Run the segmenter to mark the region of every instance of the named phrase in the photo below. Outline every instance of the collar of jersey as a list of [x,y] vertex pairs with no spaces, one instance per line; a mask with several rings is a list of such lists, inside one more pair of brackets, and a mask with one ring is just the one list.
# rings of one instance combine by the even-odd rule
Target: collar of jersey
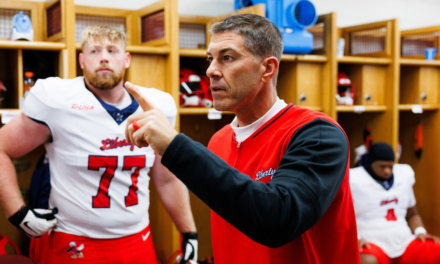
[[132,97],[132,102],[130,105],[123,109],[119,109],[113,106],[106,103],[97,96],[94,94],[96,98],[101,104],[103,107],[110,115],[115,121],[119,126],[122,123],[131,115],[138,109],[139,105],[137,101]]
[[392,175],[389,180],[383,181],[381,182],[376,180],[376,182],[380,184],[381,186],[387,190],[388,190],[393,186],[394,182],[394,175]]

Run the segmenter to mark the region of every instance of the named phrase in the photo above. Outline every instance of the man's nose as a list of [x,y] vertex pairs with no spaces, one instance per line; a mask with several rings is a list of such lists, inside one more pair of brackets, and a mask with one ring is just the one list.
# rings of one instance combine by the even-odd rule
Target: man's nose
[[108,51],[104,50],[105,51],[101,52],[101,56],[100,61],[101,65],[103,63],[108,63],[108,59],[109,55]]
[[207,76],[211,79],[217,77],[221,77],[222,74],[219,67],[218,63],[214,60],[210,63],[210,64],[206,72]]

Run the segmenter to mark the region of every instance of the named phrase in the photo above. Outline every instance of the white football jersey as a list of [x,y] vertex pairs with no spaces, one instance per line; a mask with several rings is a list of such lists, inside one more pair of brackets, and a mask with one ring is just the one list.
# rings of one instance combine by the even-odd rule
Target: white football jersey
[[394,182],[391,188],[387,190],[372,178],[366,170],[362,166],[350,170],[350,183],[356,216],[358,232],[359,236],[367,241],[375,244],[381,248],[389,257],[393,258],[401,256],[409,244],[415,237],[412,233],[405,218],[408,208],[415,206],[416,203],[413,190],[413,186],[415,182],[414,172],[410,166],[405,164],[395,164],[393,168]]
[[[84,78],[79,77],[71,80],[52,78],[37,81],[25,100],[24,114],[35,121],[44,123],[49,127],[53,141],[45,144],[49,159],[52,186],[49,202],[50,207],[57,207],[59,211],[57,215],[58,221],[55,231],[93,238],[118,238],[142,231],[149,223],[149,168],[153,165],[155,154],[151,147],[139,148],[125,141],[126,118],[133,113],[143,112],[135,99],[131,105],[121,110],[104,103],[85,87]],[[177,111],[174,100],[170,95],[156,89],[139,87],[142,93],[157,107],[163,111],[174,127]]]

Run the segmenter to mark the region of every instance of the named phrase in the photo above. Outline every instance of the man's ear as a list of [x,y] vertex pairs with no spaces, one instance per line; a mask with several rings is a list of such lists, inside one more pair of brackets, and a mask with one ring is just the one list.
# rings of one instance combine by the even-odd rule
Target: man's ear
[[270,56],[272,57],[265,58],[262,63],[263,69],[263,73],[261,79],[261,81],[266,82],[268,82],[272,80],[272,79],[276,74],[279,68],[279,62],[276,57]]
[[79,64],[82,70],[83,68],[84,70],[84,62],[83,53],[80,53],[79,56],[78,61],[79,59]]
[[126,52],[125,61],[125,69],[129,68],[129,67],[131,63],[131,56],[129,52]]

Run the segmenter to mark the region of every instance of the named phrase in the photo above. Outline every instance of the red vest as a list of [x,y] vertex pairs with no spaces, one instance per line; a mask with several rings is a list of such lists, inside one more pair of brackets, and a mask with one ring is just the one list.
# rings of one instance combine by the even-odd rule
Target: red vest
[[[215,260],[216,264],[245,263],[260,264],[281,264],[296,263],[337,264],[341,263],[354,264],[360,263],[359,256],[355,215],[349,182],[349,157],[345,175],[339,190],[330,206],[318,222],[298,238],[279,248],[270,248],[252,240],[212,211],[211,216],[212,241]],[[290,105],[289,105],[265,124],[251,136],[239,145],[235,139],[235,134],[231,127],[227,125],[213,136],[209,144],[208,148],[234,168],[256,180],[267,183],[271,180],[273,172],[277,169],[294,132],[307,123],[319,118],[326,120],[338,126],[336,122],[324,114],[295,106],[291,107],[286,113],[282,114]]]

